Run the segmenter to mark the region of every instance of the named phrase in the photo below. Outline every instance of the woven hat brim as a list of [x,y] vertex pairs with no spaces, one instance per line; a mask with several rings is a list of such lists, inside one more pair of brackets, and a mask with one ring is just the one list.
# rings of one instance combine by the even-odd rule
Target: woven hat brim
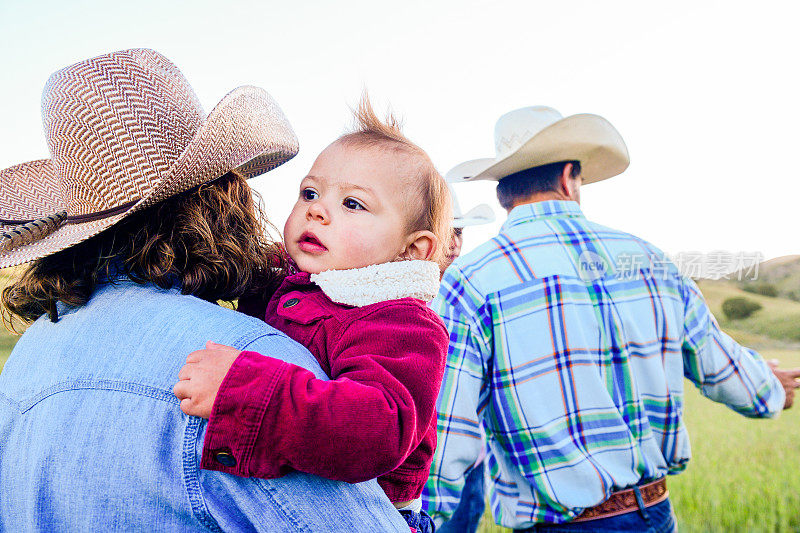
[[261,87],[243,86],[235,89],[226,95],[208,115],[182,153],[157,186],[144,198],[132,208],[132,212],[219,177],[233,170],[241,171],[247,179],[262,174],[281,165],[296,155],[299,148],[296,136],[291,126],[276,102]]
[[594,183],[621,174],[628,166],[630,162],[628,151],[623,139],[616,129],[605,119],[597,115],[587,114],[579,114],[567,117],[541,130],[513,152],[501,158],[486,158],[468,161],[457,165],[446,174],[446,179],[451,182],[459,182],[479,180],[499,180],[514,173],[531,168],[561,161],[576,160],[581,162],[584,184]]
[[[50,159],[42,159],[16,165],[0,171],[0,220],[29,220],[39,218],[67,208],[63,204],[61,192],[56,173]],[[9,227],[3,226],[3,230]]]
[[9,252],[0,255],[0,269],[20,265],[52,254],[63,250],[90,238],[123,219],[128,213],[124,213],[99,220],[78,224],[64,225],[54,232],[40,240],[14,249]]
[[454,217],[452,225],[453,227],[460,228],[471,226],[487,224],[492,222],[496,219],[494,212],[490,206],[486,204],[480,204],[461,216]]
[[[165,199],[222,176],[233,169],[239,171],[247,178],[259,175],[284,163],[296,155],[298,148],[297,136],[275,101],[262,88],[244,86],[233,90],[220,101],[202,123],[182,153],[148,194],[124,213],[95,221],[63,225],[45,238],[0,254],[0,268],[15,266],[39,259],[68,248],[97,234],[137,211],[155,204]],[[48,215],[56,207],[41,214]]]

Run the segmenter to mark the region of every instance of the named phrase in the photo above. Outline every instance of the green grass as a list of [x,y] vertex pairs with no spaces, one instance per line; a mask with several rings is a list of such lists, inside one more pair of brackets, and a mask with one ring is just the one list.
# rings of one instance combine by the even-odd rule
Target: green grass
[[0,334],[0,371],[3,367],[14,345],[19,337],[8,333],[3,330]]
[[[4,326],[0,326],[0,372],[5,363],[19,336],[9,333]],[[19,267],[11,267],[13,268],[0,269],[0,292],[6,287],[15,279],[19,276],[22,271]]]
[[[800,478],[795,471],[795,463],[800,455],[800,421],[796,408],[782,413],[777,420],[754,420],[743,418],[725,407],[703,399],[692,386],[686,397],[686,423],[691,437],[693,457],[686,472],[668,479],[673,501],[682,531],[800,531]],[[800,353],[792,350],[763,350],[762,355],[779,359],[787,366],[800,366]]]

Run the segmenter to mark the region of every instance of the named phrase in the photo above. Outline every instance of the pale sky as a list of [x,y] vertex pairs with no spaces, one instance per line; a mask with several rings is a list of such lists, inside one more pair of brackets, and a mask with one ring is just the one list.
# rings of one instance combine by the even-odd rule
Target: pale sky
[[[606,117],[622,133],[631,154],[631,167],[621,176],[582,188],[582,205],[587,217],[645,238],[670,253],[697,251],[760,252],[766,258],[799,253],[796,234],[800,174],[791,155],[799,152],[800,96],[798,10],[794,2],[675,1],[667,3],[632,1],[379,1],[375,0],[303,1],[141,1],[133,2],[0,0],[0,167],[49,156],[41,129],[40,96],[48,74],[66,65],[107,52],[134,47],[152,47],[170,58],[184,73],[208,111],[230,90],[243,83],[261,86],[273,95],[292,123],[301,143],[300,155],[282,167],[251,182],[264,195],[270,220],[281,229],[297,194],[297,186],[318,153],[350,124],[349,109],[366,86],[379,110],[390,105],[404,119],[406,135],[427,150],[442,173],[464,160],[494,156],[493,125],[501,114],[526,105],[549,105],[564,114],[595,113]],[[497,204],[492,181],[457,185],[462,210],[487,201],[499,216],[496,224],[466,228],[465,251],[494,235],[506,215]]]

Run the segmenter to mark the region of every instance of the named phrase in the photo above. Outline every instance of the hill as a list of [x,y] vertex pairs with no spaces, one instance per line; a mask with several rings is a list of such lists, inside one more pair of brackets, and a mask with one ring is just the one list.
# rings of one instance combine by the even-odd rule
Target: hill
[[[739,282],[739,287],[748,292],[764,294],[771,294],[796,301],[800,301],[800,254],[775,258],[761,263],[758,268],[757,279]],[[737,275],[731,276],[732,279],[739,279],[738,272]]]
[[[800,254],[776,258],[760,263],[758,267],[756,279],[739,281],[739,272],[729,275],[730,280],[699,280],[698,284],[722,328],[743,344],[759,347],[800,347]],[[743,297],[758,303],[763,307],[746,319],[728,320],[722,312],[722,305],[725,300],[734,297]]]
[[[709,306],[723,330],[745,345],[756,347],[791,347],[800,343],[800,303],[781,297],[771,297],[747,292],[738,287],[736,282],[700,280],[698,284]],[[743,297],[758,303],[763,307],[748,318],[737,320],[728,320],[722,311],[722,302],[733,297]]]

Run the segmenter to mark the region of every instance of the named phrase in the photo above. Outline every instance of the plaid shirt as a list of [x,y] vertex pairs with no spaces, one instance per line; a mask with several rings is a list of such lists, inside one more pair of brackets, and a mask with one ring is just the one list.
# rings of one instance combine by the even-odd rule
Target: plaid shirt
[[690,457],[689,437],[682,421],[684,376],[706,396],[752,418],[770,416],[782,410],[785,392],[758,353],[742,347],[721,331],[693,281],[683,278],[662,252],[640,238],[587,221],[575,202],[545,201],[515,207],[497,237],[461,258],[445,273],[439,295],[432,305],[442,317],[451,335],[448,361],[438,401],[438,445],[423,496],[427,510],[440,521],[449,517],[457,507],[466,473],[486,447],[493,517],[505,527],[526,528],[537,522],[566,522],[586,508],[601,503],[614,491],[683,470]]

